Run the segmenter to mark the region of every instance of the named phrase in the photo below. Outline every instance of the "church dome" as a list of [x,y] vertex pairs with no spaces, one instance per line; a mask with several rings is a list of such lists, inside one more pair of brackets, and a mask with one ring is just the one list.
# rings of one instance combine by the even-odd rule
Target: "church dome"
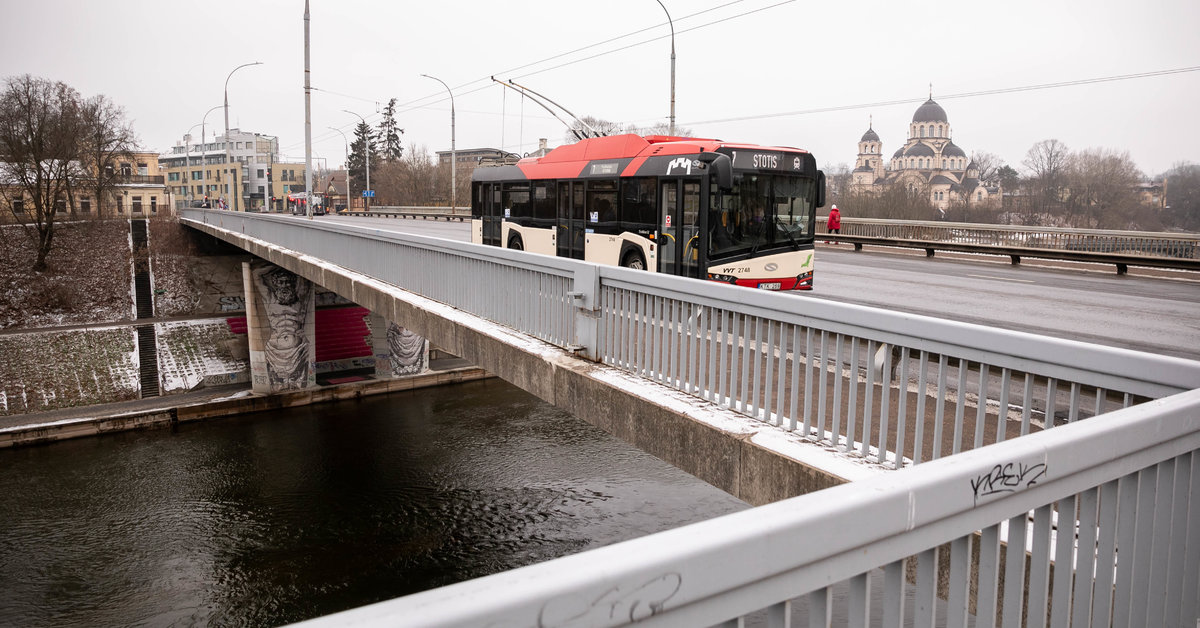
[[912,122],[948,122],[947,115],[942,107],[935,102],[931,98],[919,107],[913,115]]
[[901,147],[893,154],[893,158],[899,158],[903,156],[904,155],[904,151],[903,147]]
[[942,153],[943,156],[964,157],[966,156],[965,152],[959,147],[952,142],[950,142],[943,148]]
[[935,154],[932,148],[923,143],[916,143],[904,152],[904,156],[909,157],[931,157]]
[[880,142],[880,138],[873,130],[873,128],[869,128],[867,132],[865,132],[859,142],[866,142],[871,141],[876,142]]

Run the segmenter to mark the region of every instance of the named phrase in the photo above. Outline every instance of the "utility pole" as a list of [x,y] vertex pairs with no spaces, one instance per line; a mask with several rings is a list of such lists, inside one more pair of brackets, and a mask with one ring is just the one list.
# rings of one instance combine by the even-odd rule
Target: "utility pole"
[[304,23],[304,80],[305,102],[305,154],[306,160],[305,179],[306,201],[306,216],[311,220],[313,216],[312,209],[311,175],[312,169],[311,99],[310,64],[310,21],[309,0],[305,0],[305,6],[303,19]]

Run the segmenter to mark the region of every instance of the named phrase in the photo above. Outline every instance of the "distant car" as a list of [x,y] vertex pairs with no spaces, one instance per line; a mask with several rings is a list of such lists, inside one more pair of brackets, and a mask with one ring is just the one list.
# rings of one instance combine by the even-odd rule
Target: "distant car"
[[[293,206],[292,211],[292,215],[307,215],[307,207],[298,203]],[[313,215],[320,216],[326,214],[325,207],[321,205],[313,205]]]

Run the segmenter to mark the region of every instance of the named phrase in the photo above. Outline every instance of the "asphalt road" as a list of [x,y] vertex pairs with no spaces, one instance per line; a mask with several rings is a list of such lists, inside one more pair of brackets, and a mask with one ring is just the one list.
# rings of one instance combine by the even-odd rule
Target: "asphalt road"
[[[851,246],[817,245],[815,289],[798,298],[818,298],[889,309],[1148,352],[1200,360],[1200,274],[1130,270],[1130,275],[1118,276],[1113,267],[1046,261],[1023,261],[1020,266],[1012,266],[1007,258],[961,255],[926,258],[923,252],[870,250],[854,252]],[[457,240],[469,240],[469,222],[327,216],[320,219]]]

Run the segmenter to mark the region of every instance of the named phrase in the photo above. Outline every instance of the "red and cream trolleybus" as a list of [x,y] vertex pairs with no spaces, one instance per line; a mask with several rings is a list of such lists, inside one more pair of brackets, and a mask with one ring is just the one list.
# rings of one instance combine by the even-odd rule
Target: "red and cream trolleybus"
[[586,139],[554,149],[545,156],[476,168],[472,177],[472,242],[771,290],[812,289],[813,283],[815,210],[824,204],[825,181],[811,154],[801,149],[731,143],[717,140],[630,134]]

